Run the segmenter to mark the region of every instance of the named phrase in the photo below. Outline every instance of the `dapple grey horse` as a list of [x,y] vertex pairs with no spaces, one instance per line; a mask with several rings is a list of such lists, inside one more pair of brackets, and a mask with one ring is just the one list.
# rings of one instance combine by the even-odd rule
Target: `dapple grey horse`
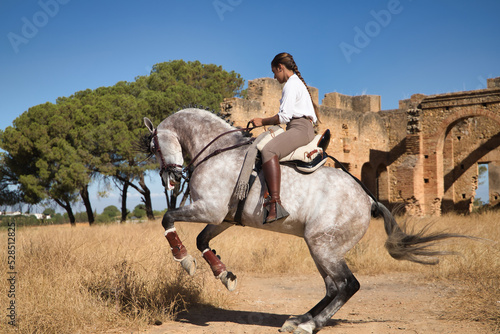
[[[324,166],[311,174],[300,173],[290,166],[282,165],[281,201],[291,215],[285,221],[263,224],[263,200],[265,189],[265,182],[261,173],[249,191],[241,216],[241,225],[289,234],[304,238],[326,286],[326,296],[315,306],[303,315],[289,318],[280,330],[295,333],[309,333],[320,330],[325,324],[359,289],[360,285],[348,267],[344,258],[345,254],[356,245],[366,232],[372,216],[382,216],[388,237],[385,247],[394,258],[429,264],[437,263],[435,256],[444,253],[427,249],[427,244],[456,235],[441,233],[426,235],[422,233],[408,234],[397,223],[387,208],[371,199],[359,184],[348,174],[338,169]],[[209,247],[210,240],[235,224],[235,218],[238,202],[234,195],[235,186],[243,164],[249,138],[212,113],[201,109],[190,108],[176,112],[162,121],[156,129],[148,118],[144,118],[150,134],[145,142],[150,154],[154,154],[159,162],[161,179],[166,189],[172,189],[180,180],[185,159],[196,159],[190,166],[190,178],[189,185],[192,202],[188,205],[166,212],[162,220],[163,227],[174,257],[190,274],[194,274],[196,263],[189,254],[176,233],[174,222],[196,222],[208,224],[197,238],[197,245],[216,276],[231,290],[235,288],[236,276],[226,270],[225,266]],[[228,133],[213,142],[215,136]]]

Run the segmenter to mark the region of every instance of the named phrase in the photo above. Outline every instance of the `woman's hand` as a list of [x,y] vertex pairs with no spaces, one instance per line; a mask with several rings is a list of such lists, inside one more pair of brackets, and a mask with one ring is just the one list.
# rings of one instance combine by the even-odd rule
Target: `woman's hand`
[[264,125],[263,123],[263,119],[261,118],[255,118],[251,120],[250,119],[250,123],[252,123],[255,127],[259,127]]
[[267,118],[255,118],[249,121],[255,126],[257,127],[261,126],[276,125],[280,123],[278,114],[275,115]]

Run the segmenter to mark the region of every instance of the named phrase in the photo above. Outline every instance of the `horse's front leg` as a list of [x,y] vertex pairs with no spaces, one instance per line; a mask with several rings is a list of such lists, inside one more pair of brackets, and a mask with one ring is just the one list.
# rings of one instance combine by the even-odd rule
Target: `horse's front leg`
[[216,256],[215,250],[210,249],[209,242],[218,235],[233,225],[227,222],[224,222],[219,225],[207,225],[200,233],[197,238],[197,247],[203,255],[203,257],[210,266],[215,277],[221,280],[221,281],[229,291],[233,291],[236,287],[237,281],[236,275],[226,269],[226,267],[217,254]]
[[[225,213],[215,208],[211,208],[200,201],[197,201],[187,206],[167,211],[164,215],[162,221],[162,225],[165,230],[165,236],[171,248],[172,253],[175,260],[181,263],[182,266],[191,276],[195,274],[196,268],[196,261],[192,256],[188,254],[186,247],[182,243],[176,231],[174,224],[175,221],[198,222],[208,224],[222,222]],[[215,216],[214,212],[218,212],[219,214]]]

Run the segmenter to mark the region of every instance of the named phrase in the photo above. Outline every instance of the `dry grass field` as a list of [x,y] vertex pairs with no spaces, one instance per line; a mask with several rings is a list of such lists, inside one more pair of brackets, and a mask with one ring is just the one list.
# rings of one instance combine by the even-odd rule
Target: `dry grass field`
[[[177,312],[196,305],[211,305],[217,307],[231,303],[231,295],[212,275],[195,247],[196,235],[204,226],[195,224],[177,224],[179,234],[188,249],[198,260],[198,271],[195,277],[189,277],[172,258],[159,221],[153,222],[90,226],[86,225],[19,228],[16,232],[16,263],[17,281],[15,294],[17,323],[15,328],[7,324],[8,318],[3,315],[0,325],[1,332],[32,333],[93,333],[143,329],[151,324],[171,320]],[[438,266],[425,266],[393,260],[384,249],[385,234],[381,220],[373,220],[368,232],[362,240],[348,255],[348,263],[355,273],[370,275],[381,275],[393,272],[422,272],[428,280],[442,281],[462,287],[449,307],[448,316],[458,319],[471,319],[490,324],[492,331],[500,330],[500,213],[490,212],[471,216],[446,215],[438,219],[414,219],[412,223],[420,227],[432,222],[432,230],[441,230],[481,237],[489,240],[454,239],[444,243],[439,247],[461,254],[442,258]],[[243,227],[233,227],[211,242],[211,246],[219,252],[227,266],[237,274],[247,272],[278,273],[315,273],[316,269],[302,239]],[[7,230],[0,230],[1,263],[5,278],[7,274]],[[0,303],[2,312],[7,313],[9,282],[3,278],[0,282]]]

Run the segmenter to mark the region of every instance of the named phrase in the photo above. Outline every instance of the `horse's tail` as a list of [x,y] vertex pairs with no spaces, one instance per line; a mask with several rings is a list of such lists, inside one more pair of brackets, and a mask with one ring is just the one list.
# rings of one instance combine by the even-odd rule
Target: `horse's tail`
[[436,256],[455,254],[454,252],[442,251],[432,249],[436,242],[448,238],[463,237],[470,238],[470,237],[458,234],[435,232],[428,232],[430,225],[426,226],[419,231],[413,233],[407,231],[407,224],[398,225],[394,217],[388,209],[383,204],[374,202],[372,205],[372,215],[375,217],[379,215],[383,216],[385,230],[388,236],[385,246],[389,253],[394,259],[401,260],[406,260],[422,264],[435,265],[440,261]]
[[479,239],[474,237],[450,233],[432,232],[428,233],[430,225],[426,226],[417,232],[411,233],[407,231],[408,227],[406,223],[399,226],[391,213],[382,203],[378,202],[374,195],[370,191],[360,180],[355,177],[335,158],[328,155],[340,168],[354,179],[363,189],[372,200],[371,213],[374,218],[382,215],[386,232],[388,236],[385,246],[391,256],[398,260],[406,260],[418,263],[432,265],[439,263],[437,256],[457,254],[455,252],[441,251],[432,249],[436,242],[444,239],[460,237],[464,238]]

